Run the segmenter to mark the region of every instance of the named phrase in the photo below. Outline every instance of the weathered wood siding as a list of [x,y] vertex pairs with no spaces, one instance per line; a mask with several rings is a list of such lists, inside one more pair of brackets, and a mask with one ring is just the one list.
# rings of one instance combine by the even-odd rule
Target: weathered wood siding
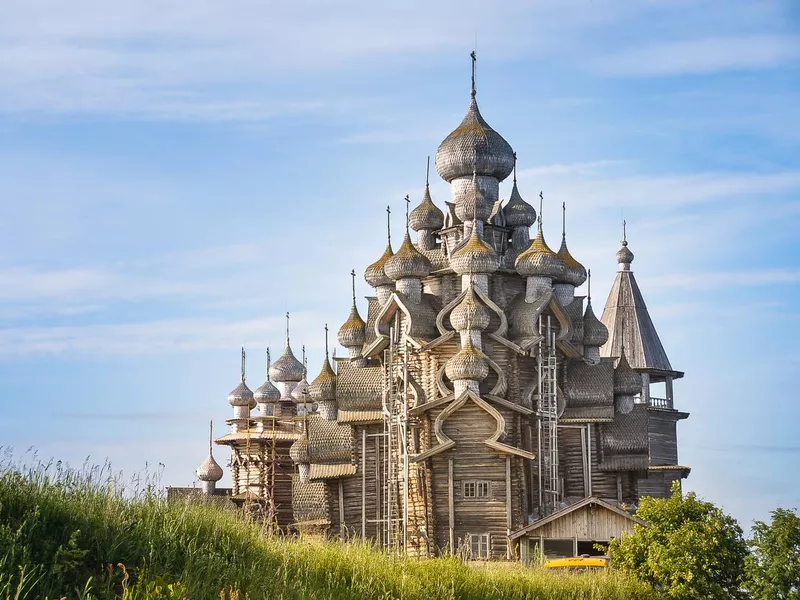
[[613,537],[618,537],[623,533],[633,533],[634,521],[607,509],[601,506],[589,505],[576,510],[537,529],[532,532],[532,537],[542,536],[546,539],[570,539],[577,537],[578,541],[588,541],[607,542]]
[[655,466],[664,465],[674,465],[678,464],[676,424],[676,417],[668,411],[650,410],[648,414],[648,431],[650,450],[650,464]]

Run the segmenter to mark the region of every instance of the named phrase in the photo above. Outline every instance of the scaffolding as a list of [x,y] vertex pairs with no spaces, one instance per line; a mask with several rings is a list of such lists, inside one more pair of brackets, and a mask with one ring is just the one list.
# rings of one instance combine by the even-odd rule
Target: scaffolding
[[557,370],[558,365],[556,352],[555,333],[552,323],[552,316],[539,316],[538,323],[540,338],[538,346],[537,363],[538,384],[537,407],[539,503],[539,511],[542,518],[555,511],[560,495],[558,455],[558,393]]

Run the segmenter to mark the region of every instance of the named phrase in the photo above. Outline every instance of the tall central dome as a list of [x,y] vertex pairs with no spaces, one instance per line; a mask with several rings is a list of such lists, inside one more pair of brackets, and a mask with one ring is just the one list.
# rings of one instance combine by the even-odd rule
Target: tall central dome
[[473,52],[473,71],[470,103],[464,118],[457,128],[450,133],[438,147],[435,162],[436,170],[443,179],[449,183],[460,177],[471,176],[474,170],[479,175],[492,176],[500,182],[510,175],[514,167],[514,154],[510,145],[502,136],[489,126],[480,113],[476,99],[475,78],[475,57]]

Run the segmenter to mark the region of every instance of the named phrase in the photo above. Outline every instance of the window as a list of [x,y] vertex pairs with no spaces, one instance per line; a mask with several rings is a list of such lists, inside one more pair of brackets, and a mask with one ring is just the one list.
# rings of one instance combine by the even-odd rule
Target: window
[[487,559],[490,557],[489,550],[490,549],[489,542],[489,536],[488,532],[483,534],[469,534],[470,548],[471,559]]
[[471,499],[489,498],[490,494],[490,481],[486,480],[465,480],[462,484],[462,493],[464,498]]

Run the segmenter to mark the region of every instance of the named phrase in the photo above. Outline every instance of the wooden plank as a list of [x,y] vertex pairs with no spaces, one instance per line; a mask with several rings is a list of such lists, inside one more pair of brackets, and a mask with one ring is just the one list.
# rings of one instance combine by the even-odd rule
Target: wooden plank
[[455,521],[454,500],[453,477],[454,466],[452,458],[448,458],[448,487],[449,491],[448,498],[449,526],[449,538],[450,552],[455,553],[455,544],[454,535]]

